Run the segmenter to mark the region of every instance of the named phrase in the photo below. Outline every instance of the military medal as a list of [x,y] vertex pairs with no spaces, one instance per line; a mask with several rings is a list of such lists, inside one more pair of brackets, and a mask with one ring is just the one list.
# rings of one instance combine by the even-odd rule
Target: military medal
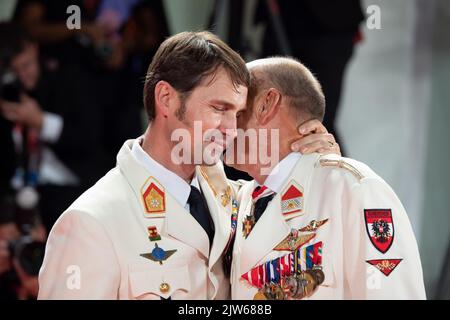
[[315,278],[310,272],[306,271],[302,273],[301,274],[301,278],[304,282],[304,292],[307,297],[310,297],[315,290],[317,286],[316,280]]
[[299,234],[297,230],[293,229],[289,235],[281,242],[274,248],[274,250],[279,251],[294,251],[296,250],[308,242],[315,237],[315,233],[305,234]]
[[252,215],[248,215],[243,221],[243,228],[242,230],[244,238],[246,239],[250,233],[255,224],[255,217]]
[[235,232],[237,227],[238,211],[238,205],[236,200],[234,198],[232,201],[232,207],[231,224],[232,231],[233,233]]
[[262,290],[259,290],[255,295],[253,299],[254,300],[268,300],[265,294]]
[[326,219],[318,221],[314,220],[313,220],[306,226],[298,230],[301,232],[313,232],[317,230],[320,227],[325,224],[328,220],[329,219]]
[[231,188],[232,187],[228,186],[224,194],[221,195],[221,203],[223,207],[227,206],[229,203],[231,199]]
[[270,283],[272,284],[269,284],[267,293],[266,294],[269,298],[271,300],[285,300],[285,294],[283,289],[280,284],[274,283]]
[[250,233],[252,230],[256,222],[255,213],[255,206],[258,200],[262,198],[270,196],[274,194],[274,192],[269,189],[265,186],[259,186],[255,188],[255,189],[252,193],[252,202],[251,213],[248,215],[246,217],[243,221],[243,230],[242,228],[244,238],[247,238]]
[[286,255],[264,263],[253,268],[248,272],[240,277],[245,280],[251,285],[258,288],[258,292],[254,295],[254,300],[269,299],[267,300],[300,299],[311,296],[324,281],[325,277],[321,267],[322,259],[322,241],[300,248]]
[[291,296],[290,297],[296,296],[299,290],[299,288],[297,280],[295,277],[296,276],[288,276],[284,281],[284,287],[287,294],[287,296]]
[[305,272],[301,272],[301,273],[295,276],[293,280],[297,284],[293,287],[296,289],[292,291],[292,295],[291,297],[295,299],[303,299],[303,298],[311,296],[311,295],[316,287],[315,280],[310,274]]
[[167,250],[167,251],[160,247],[159,247],[157,243],[155,243],[155,247],[152,251],[151,253],[147,253],[141,254],[139,255],[143,257],[149,259],[153,261],[158,262],[162,265],[164,260],[165,261],[171,256],[177,251],[176,249],[172,250]]
[[325,274],[323,273],[322,268],[318,266],[310,270],[311,275],[312,274],[316,281],[317,285],[321,285],[323,282],[325,278]]
[[161,240],[161,237],[158,232],[156,226],[149,226],[148,228],[149,240],[152,241],[156,241]]

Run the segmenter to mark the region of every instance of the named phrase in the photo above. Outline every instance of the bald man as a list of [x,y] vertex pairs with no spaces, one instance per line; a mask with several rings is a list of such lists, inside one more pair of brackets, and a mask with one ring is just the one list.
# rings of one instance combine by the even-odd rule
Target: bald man
[[274,166],[266,168],[261,160],[251,164],[249,159],[255,151],[247,147],[245,164],[229,163],[239,169],[247,172],[256,180],[243,184],[238,193],[239,209],[233,253],[231,276],[233,299],[425,299],[422,269],[415,237],[405,210],[395,193],[385,181],[364,164],[355,160],[334,155],[321,155],[317,153],[306,155],[290,151],[290,138],[296,130],[296,124],[312,119],[322,120],[325,112],[325,101],[320,84],[307,68],[297,61],[289,58],[269,58],[248,63],[253,79],[250,89],[247,111],[239,118],[238,126],[243,129],[278,130],[279,141],[258,141],[258,145],[265,142],[270,150],[277,150],[280,161]]

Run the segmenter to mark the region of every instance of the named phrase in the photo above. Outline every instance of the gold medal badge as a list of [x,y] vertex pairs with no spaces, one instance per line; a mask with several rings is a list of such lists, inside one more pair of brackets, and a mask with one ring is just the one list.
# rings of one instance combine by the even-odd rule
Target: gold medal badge
[[281,242],[274,248],[274,250],[279,251],[294,251],[296,250],[308,242],[316,236],[315,233],[303,234],[299,234],[297,230],[293,229],[289,235]]
[[313,232],[315,231],[322,226],[329,220],[327,219],[323,219],[325,220],[315,221],[317,220],[312,220],[308,225],[304,227],[299,229],[300,232]]

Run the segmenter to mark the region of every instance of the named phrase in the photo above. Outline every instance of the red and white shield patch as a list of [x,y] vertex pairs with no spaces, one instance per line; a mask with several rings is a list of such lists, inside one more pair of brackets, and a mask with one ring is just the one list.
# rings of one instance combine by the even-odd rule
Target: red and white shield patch
[[368,233],[370,239],[375,248],[382,253],[386,253],[392,245],[394,237],[394,226],[391,209],[364,209],[364,213],[366,225],[366,229]]

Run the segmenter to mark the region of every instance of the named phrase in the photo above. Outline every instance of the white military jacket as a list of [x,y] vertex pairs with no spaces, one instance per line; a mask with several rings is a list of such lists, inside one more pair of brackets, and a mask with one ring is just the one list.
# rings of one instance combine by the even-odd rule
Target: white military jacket
[[[253,181],[242,186],[239,192],[240,203],[231,277],[232,299],[248,299],[261,298],[265,283],[279,283],[283,275],[288,276],[294,273],[294,268],[299,272],[318,267],[323,271],[324,281],[305,299],[426,299],[422,270],[417,244],[407,215],[401,203],[389,185],[365,165],[357,161],[333,155],[321,156],[317,154],[301,156],[283,187],[281,194],[276,194],[261,217],[253,227],[248,237],[244,238],[245,223],[252,210],[252,192],[257,184]],[[293,251],[282,243],[293,231],[299,248]]]
[[222,185],[218,182],[212,189],[208,184],[208,170],[219,181],[226,181],[221,162],[215,167],[196,169],[199,184],[207,201],[215,227],[215,234],[211,250],[207,234],[186,209],[182,207],[146,169],[136,161],[131,152],[133,140],[128,140],[117,155],[117,166],[108,173],[74,202],[60,217],[49,234],[44,261],[39,276],[39,299],[228,299],[230,292],[230,282],[224,275],[222,265],[222,254],[230,238],[230,223],[231,203],[226,183]]

